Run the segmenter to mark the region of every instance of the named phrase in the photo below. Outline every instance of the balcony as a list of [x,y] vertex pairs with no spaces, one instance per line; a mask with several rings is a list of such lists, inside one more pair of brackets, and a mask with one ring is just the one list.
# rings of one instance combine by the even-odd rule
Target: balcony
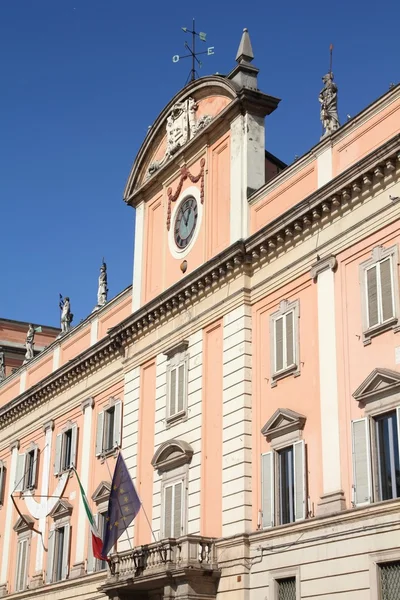
[[114,600],[122,600],[130,595],[134,591],[139,592],[138,598],[157,598],[157,594],[162,598],[177,594],[180,599],[201,597],[202,600],[215,599],[220,573],[217,563],[214,539],[191,535],[175,539],[165,539],[159,542],[137,547],[131,550],[112,555],[110,570],[106,581],[99,589]]

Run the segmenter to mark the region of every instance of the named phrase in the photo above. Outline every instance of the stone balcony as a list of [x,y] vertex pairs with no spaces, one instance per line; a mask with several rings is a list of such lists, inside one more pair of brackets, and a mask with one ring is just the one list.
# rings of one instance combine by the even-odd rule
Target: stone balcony
[[136,547],[132,550],[111,555],[111,566],[107,580],[99,589],[113,600],[124,600],[132,597],[132,592],[136,592],[134,598],[158,600],[177,597],[181,600],[193,600],[198,597],[204,600],[215,599],[220,575],[216,558],[216,550],[213,538],[190,535],[175,539],[167,539],[147,545]]

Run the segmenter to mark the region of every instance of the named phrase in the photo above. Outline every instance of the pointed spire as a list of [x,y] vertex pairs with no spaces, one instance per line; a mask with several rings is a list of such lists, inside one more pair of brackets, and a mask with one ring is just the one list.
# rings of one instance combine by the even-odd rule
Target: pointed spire
[[240,64],[243,63],[250,63],[254,58],[252,47],[249,34],[247,28],[244,28],[240,44],[237,53],[236,58],[236,62]]

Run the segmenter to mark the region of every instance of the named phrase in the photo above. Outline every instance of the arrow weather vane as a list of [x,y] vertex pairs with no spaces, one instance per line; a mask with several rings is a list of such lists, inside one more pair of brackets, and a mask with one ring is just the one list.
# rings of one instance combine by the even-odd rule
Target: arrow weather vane
[[192,30],[190,30],[186,27],[181,27],[184,32],[192,35],[192,47],[190,47],[187,41],[185,41],[184,48],[190,52],[184,56],[176,55],[172,56],[172,61],[175,63],[179,62],[179,60],[190,57],[192,58],[192,67],[187,81],[191,81],[195,80],[196,76],[199,76],[196,70],[196,62],[200,69],[202,65],[202,63],[197,57],[202,54],[213,55],[214,53],[214,47],[209,47],[204,51],[196,53],[195,49],[196,35],[202,42],[206,42],[206,33],[202,32],[195,32],[195,19],[193,19],[192,24]]

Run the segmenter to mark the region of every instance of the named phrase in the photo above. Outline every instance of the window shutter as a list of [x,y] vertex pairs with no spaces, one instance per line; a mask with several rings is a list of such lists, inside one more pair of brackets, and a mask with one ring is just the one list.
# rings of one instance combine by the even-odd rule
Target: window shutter
[[24,452],[23,454],[17,454],[17,461],[15,478],[14,485],[14,491],[24,491],[25,471],[25,460],[26,456]]
[[397,434],[398,444],[399,460],[400,458],[400,407],[397,407],[396,409],[397,423]]
[[294,493],[295,515],[295,520],[298,521],[306,518],[306,501],[307,497],[306,484],[307,483],[306,474],[305,445],[304,439],[293,444],[294,460]]
[[366,270],[367,305],[368,307],[368,328],[375,326],[379,323],[378,305],[377,274],[377,267],[376,265]]
[[178,393],[177,412],[182,412],[184,408],[184,403],[185,381],[185,371],[186,363],[184,362],[178,366]]
[[183,484],[184,483],[180,482],[175,484],[174,489],[174,526],[173,537],[176,538],[180,537],[183,533],[182,528],[182,511],[183,489]]
[[177,370],[174,366],[174,368],[171,368],[169,375],[170,375],[170,379],[169,400],[169,415],[167,416],[173,416],[176,412],[176,386],[177,388],[176,381]]
[[275,371],[277,372],[283,369],[284,364],[283,363],[283,317],[279,317],[279,318],[275,320],[275,349],[274,347],[275,355]]
[[51,583],[53,578],[54,551],[56,534],[54,529],[49,531],[48,544],[47,560],[46,569],[46,578],[45,576],[46,583]]
[[54,475],[58,475],[60,473],[61,469],[61,458],[62,444],[62,440],[63,434],[59,433],[56,437],[55,457],[54,466]]
[[164,489],[164,537],[167,538],[172,537],[172,531],[171,533],[172,523],[172,498],[173,486],[166,486]]
[[[86,570],[88,574],[94,572],[95,570],[96,559],[93,555],[92,540],[92,534],[90,526],[89,525],[88,532],[88,542],[87,561],[87,565]],[[98,525],[98,516],[99,515],[95,514],[93,515],[96,525],[97,527]]]
[[39,449],[37,446],[34,448],[33,457],[33,475],[32,486],[33,488],[37,488],[39,467]]
[[380,263],[380,280],[381,286],[382,308],[382,318],[384,322],[394,316],[393,305],[392,273],[392,262],[390,257],[389,257]]
[[262,524],[263,528],[273,527],[274,523],[274,455],[272,451],[261,455],[261,476],[262,496],[261,500],[262,508]]
[[6,471],[3,461],[0,461],[0,505],[4,504],[5,481],[5,477]]
[[76,424],[73,424],[71,430],[72,431],[71,438],[71,462],[69,466],[74,466],[76,469],[77,465],[77,439],[78,429]]
[[286,366],[293,365],[295,363],[294,346],[294,323],[293,321],[294,317],[294,313],[291,311],[285,315],[286,323]]
[[16,591],[24,591],[26,588],[27,566],[28,543],[28,539],[23,539],[18,542],[17,560],[16,573],[16,582],[15,587]]
[[369,427],[369,423],[367,418],[352,420],[352,443],[353,465],[353,476],[354,502],[356,506],[362,506],[370,503],[372,498],[371,469],[370,448]]
[[68,525],[64,525],[64,533],[63,548],[63,552],[62,559],[63,557],[62,574],[62,579],[67,579],[69,571],[70,549],[70,525],[66,524]]
[[103,411],[98,414],[97,421],[96,442],[96,456],[98,456],[102,454],[103,450],[103,437],[104,417],[104,413]]
[[114,422],[114,446],[116,447],[120,447],[121,445],[121,402],[119,401],[115,403]]

